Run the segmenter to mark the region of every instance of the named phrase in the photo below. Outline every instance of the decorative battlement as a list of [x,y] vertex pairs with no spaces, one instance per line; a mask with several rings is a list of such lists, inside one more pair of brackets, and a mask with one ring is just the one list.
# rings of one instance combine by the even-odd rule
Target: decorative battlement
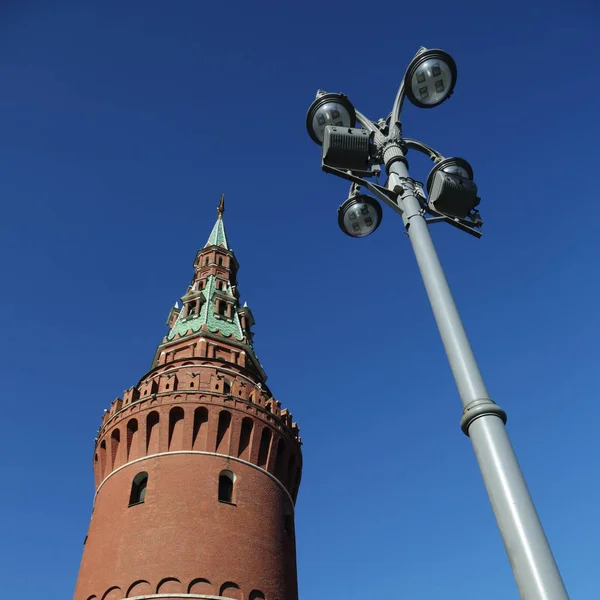
[[226,456],[255,465],[271,474],[285,487],[295,503],[301,474],[301,459],[299,430],[288,410],[280,410],[280,403],[271,397],[266,403],[238,397],[232,394],[232,390],[223,390],[224,378],[212,379],[220,389],[168,390],[140,396],[137,400],[126,404],[119,397],[104,414],[96,442],[94,461],[95,480],[98,487],[116,469],[140,458],[173,452],[188,451]]
[[[236,406],[253,406],[257,413],[262,415],[266,421],[272,422],[282,432],[287,430],[292,438],[301,446],[302,440],[299,434],[300,430],[297,423],[293,422],[292,414],[286,409],[281,410],[281,403],[271,396],[265,403],[260,400],[242,399],[229,394],[218,394],[208,389],[187,390],[183,394],[177,394],[179,401],[188,402],[196,402],[200,397],[202,402],[206,402],[208,397],[211,403],[229,402]],[[117,398],[111,403],[110,408],[105,410],[101,418],[101,425],[97,433],[96,442],[100,439],[107,429],[113,426],[115,419],[131,406],[135,404],[136,410],[146,405],[153,407],[165,402],[169,404],[174,392],[155,392],[141,398],[139,392],[136,388],[129,388],[124,395],[132,391],[136,392],[136,398],[128,402],[124,399]]]
[[294,440],[301,445],[298,425],[294,423],[292,415],[288,409],[281,409],[281,402],[275,399],[266,385],[256,382],[241,370],[230,364],[210,363],[181,359],[179,363],[172,363],[156,368],[144,377],[138,384],[124,391],[123,398],[117,398],[111,403],[110,408],[104,411],[100,428],[96,440],[100,438],[103,432],[122,411],[132,404],[148,402],[153,405],[166,401],[176,393],[184,402],[197,401],[198,397],[208,395],[214,397],[216,401],[241,403],[254,405],[259,413],[263,413],[265,418],[283,429],[287,429]]

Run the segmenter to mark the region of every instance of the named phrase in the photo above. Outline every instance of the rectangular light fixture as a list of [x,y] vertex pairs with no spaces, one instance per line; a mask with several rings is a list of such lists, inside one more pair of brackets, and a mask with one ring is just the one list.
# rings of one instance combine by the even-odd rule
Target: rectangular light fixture
[[330,167],[357,172],[365,172],[369,170],[369,161],[371,157],[371,132],[360,128],[348,128],[336,126],[327,126],[324,131],[322,158],[323,164]]

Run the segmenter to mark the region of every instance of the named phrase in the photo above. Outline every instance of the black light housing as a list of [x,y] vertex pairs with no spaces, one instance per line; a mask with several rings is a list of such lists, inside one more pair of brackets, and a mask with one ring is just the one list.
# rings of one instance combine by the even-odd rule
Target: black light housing
[[447,52],[437,49],[430,49],[422,52],[414,58],[407,71],[405,81],[406,94],[411,102],[420,108],[432,108],[442,103],[450,97],[454,89],[457,78],[457,68],[454,60]]
[[373,135],[369,130],[358,128],[348,128],[327,125],[325,129],[322,150],[322,163],[327,166],[360,173],[365,173],[369,171],[372,149],[371,144]]
[[436,164],[428,176],[426,186],[429,197],[428,206],[440,214],[463,219],[468,217],[481,200],[477,195],[477,187],[473,180],[473,170],[469,163],[461,158],[454,157],[444,159]]
[[348,198],[338,209],[338,223],[342,231],[349,236],[357,238],[367,236],[374,232],[380,225],[382,218],[382,210],[380,204],[373,198],[364,194],[357,194]]
[[356,125],[356,113],[352,104],[345,95],[336,93],[318,93],[317,97],[313,102],[309,108],[306,119],[307,130],[311,138],[317,144],[322,145],[324,136],[324,130],[327,125],[352,128]]
[[474,180],[474,173],[471,165],[464,159],[457,157],[450,157],[443,159],[437,163],[435,165],[429,174],[427,179],[426,186],[427,192],[430,193],[431,186],[435,174],[439,171],[443,171],[447,173],[458,175],[467,179]]

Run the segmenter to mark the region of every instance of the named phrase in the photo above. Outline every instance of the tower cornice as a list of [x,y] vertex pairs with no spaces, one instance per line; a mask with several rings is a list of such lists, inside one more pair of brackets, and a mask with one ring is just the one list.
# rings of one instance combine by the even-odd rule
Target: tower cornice
[[[210,340],[216,343],[225,343],[244,352],[246,356],[250,361],[252,366],[263,384],[267,381],[268,377],[266,373],[254,351],[252,346],[244,342],[233,339],[228,339],[214,333],[207,329],[201,329],[197,332],[194,332],[171,339],[165,338],[162,343],[158,346],[152,363],[151,371],[163,365],[159,364],[159,359],[162,352],[183,343],[196,339],[200,340],[202,338]],[[193,359],[202,360],[213,360],[205,356],[197,356]],[[251,372],[253,371],[247,367],[242,367]]]

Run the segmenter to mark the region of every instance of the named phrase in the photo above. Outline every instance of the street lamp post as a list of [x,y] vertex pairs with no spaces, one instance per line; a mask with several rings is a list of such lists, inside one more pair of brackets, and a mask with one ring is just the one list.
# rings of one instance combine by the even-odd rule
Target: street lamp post
[[[307,127],[312,140],[323,146],[322,169],[351,181],[350,196],[338,209],[338,221],[343,231],[354,237],[362,237],[376,231],[383,213],[375,199],[360,192],[361,185],[401,215],[418,264],[463,406],[461,429],[471,440],[521,598],[525,600],[568,600],[568,595],[505,428],[506,412],[490,399],[430,235],[428,223],[446,222],[477,237],[481,236],[482,221],[476,207],[479,203],[471,166],[461,158],[446,158],[426,144],[402,136],[400,116],[405,96],[418,107],[431,108],[440,104],[451,95],[458,75],[454,61],[446,52],[421,48],[411,62],[402,81],[389,118],[373,122],[356,110],[344,95],[319,92],[307,114]],[[412,149],[426,154],[436,163],[427,181],[427,198],[421,184],[410,178],[405,154]],[[385,187],[370,180],[381,171],[379,165],[384,165],[389,178]]]

